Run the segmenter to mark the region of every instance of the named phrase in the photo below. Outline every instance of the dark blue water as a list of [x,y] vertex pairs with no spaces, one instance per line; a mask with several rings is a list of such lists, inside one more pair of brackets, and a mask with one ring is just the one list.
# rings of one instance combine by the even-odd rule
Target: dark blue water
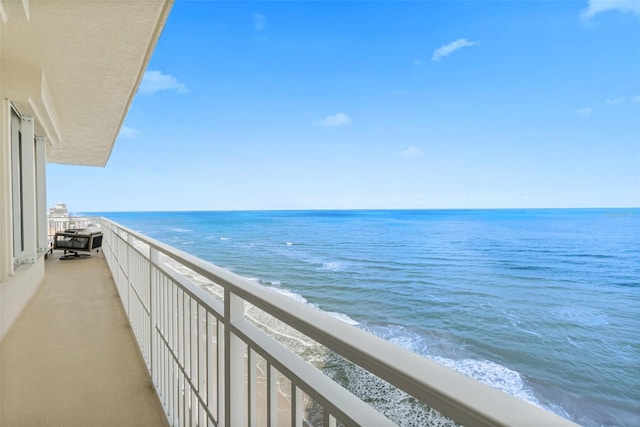
[[544,408],[587,426],[613,425],[628,426],[640,424],[640,209],[584,209],[576,210],[468,210],[196,212],[110,213],[104,215],[122,224],[313,305],[351,323]]

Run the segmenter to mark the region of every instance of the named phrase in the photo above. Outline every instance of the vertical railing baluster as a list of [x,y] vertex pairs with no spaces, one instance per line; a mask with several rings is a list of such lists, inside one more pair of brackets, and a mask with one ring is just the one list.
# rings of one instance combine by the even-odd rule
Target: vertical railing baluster
[[226,327],[224,323],[216,319],[217,329],[217,375],[217,393],[219,426],[226,426],[226,403],[227,397],[225,393],[226,382],[225,347],[225,333]]
[[[206,370],[204,358],[206,353],[206,341],[207,337],[206,332],[206,323],[207,321],[205,308],[200,306],[198,302],[198,316],[199,320],[198,327],[198,381],[201,399],[207,407],[208,405],[206,398],[207,390],[204,371]],[[206,412],[202,406],[199,410],[198,425],[201,426],[205,425],[206,419]],[[204,327],[202,324],[202,319],[204,317]],[[201,315],[203,311],[204,316]],[[203,334],[201,336],[201,329]]]
[[191,356],[191,311],[190,296],[184,291],[183,298],[183,313],[184,347],[184,353],[185,357],[183,363],[185,375],[187,379],[192,377]]
[[185,427],[186,412],[185,397],[186,399],[185,386],[185,376],[182,370],[178,370],[179,380],[179,386],[180,398],[179,406],[180,404],[179,413],[179,419],[181,427]]
[[130,316],[130,303],[131,297],[130,288],[132,285],[131,280],[132,282],[131,275],[131,265],[132,265],[130,257],[130,248],[133,244],[133,236],[129,233],[127,233],[125,250],[126,252],[126,260],[127,262],[125,270],[126,276],[126,282],[127,288],[126,286],[127,298],[127,312]]
[[212,389],[216,396],[216,418],[219,426],[224,426],[224,393],[223,395],[224,387],[224,368],[222,360],[224,353],[224,342],[223,331],[220,327],[220,322],[216,316],[211,323],[215,326],[215,346],[211,349],[215,354],[215,366],[211,367],[215,370],[215,383],[212,384]]
[[278,393],[277,382],[277,376],[275,368],[270,364],[272,363],[267,362],[267,423],[268,427],[273,427],[277,426],[277,402],[278,398],[277,393]]
[[206,371],[207,373],[206,377],[207,385],[207,397],[206,401],[209,408],[213,406],[212,404],[213,386],[214,385],[212,375],[215,368],[212,363],[210,365],[210,359],[213,355],[213,351],[211,347],[213,343],[213,336],[211,328],[210,329],[209,314],[207,310],[207,335],[206,358]]
[[171,377],[171,385],[173,392],[173,404],[174,416],[177,420],[173,423],[177,426],[178,396],[177,369],[179,355],[178,340],[178,323],[179,319],[178,314],[178,289],[176,285],[171,282],[172,314],[172,340],[170,349],[172,349],[175,355],[175,358],[171,365],[172,366]]
[[292,379],[291,384],[291,427],[302,427],[302,419],[303,415],[302,406],[302,397],[301,390],[297,386]]
[[198,332],[198,315],[197,304],[194,298],[190,298],[189,302],[190,306],[190,322],[191,326],[190,331],[191,347],[190,351],[191,361],[190,374],[192,383],[195,388],[194,391],[199,391],[199,377],[197,361],[198,355],[197,349],[199,337]]
[[323,427],[336,427],[336,419],[328,412],[326,408],[323,408]]
[[[206,312],[203,306],[202,308],[198,302],[198,390],[200,390],[200,397],[206,406],[205,396],[207,395],[207,385],[203,378],[204,362],[203,358],[204,356],[204,344],[207,338],[206,333],[207,326],[206,325]],[[203,426],[206,419],[205,412],[203,407],[198,406],[198,425]],[[201,312],[204,311],[205,315],[204,318],[205,324],[203,327],[201,319],[202,319]],[[205,340],[202,344],[203,338]],[[201,335],[201,330],[203,335]]]
[[[165,276],[162,276],[163,292],[163,306],[164,326],[163,335],[167,343],[170,343],[169,337],[170,335],[170,316],[169,312],[170,304],[168,287],[169,288],[168,282]],[[169,365],[168,356],[169,358],[168,345],[163,341],[159,341],[159,344],[163,350],[163,379],[167,405],[168,409],[170,406],[169,381],[168,377],[169,373]]]
[[176,354],[179,364],[184,368],[184,293],[181,288],[177,287],[177,301],[178,319],[177,332],[177,354]]
[[248,409],[248,426],[253,427],[257,426],[256,413],[256,390],[257,386],[256,381],[256,360],[257,360],[255,351],[249,347],[247,353],[247,373]]

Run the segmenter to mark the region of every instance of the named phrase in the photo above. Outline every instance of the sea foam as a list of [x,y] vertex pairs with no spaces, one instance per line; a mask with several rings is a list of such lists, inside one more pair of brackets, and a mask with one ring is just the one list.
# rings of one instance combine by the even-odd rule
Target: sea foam
[[[310,302],[306,298],[299,294],[286,289],[281,288],[269,287],[271,289],[294,300],[317,309],[320,309],[318,305]],[[322,310],[327,314],[350,325],[357,325],[360,323],[343,313],[335,312],[330,312]]]
[[188,233],[193,231],[194,230],[178,227],[170,227],[166,230],[169,231],[179,233]]
[[519,399],[523,400],[543,409],[552,409],[544,407],[536,397],[531,389],[525,382],[520,373],[492,361],[465,357],[459,359],[434,355],[430,349],[431,344],[427,338],[403,326],[371,327],[364,327],[364,329],[386,340],[406,349],[486,384]]
[[497,363],[487,360],[467,359],[455,360],[442,357],[432,356],[428,358],[438,363],[477,380],[492,387],[502,391],[512,396],[546,410],[534,395],[531,389],[527,386],[519,373]]
[[316,270],[323,270],[335,272],[339,271],[343,271],[345,269],[345,265],[342,262],[336,261],[332,262],[323,262],[321,267],[320,267]]

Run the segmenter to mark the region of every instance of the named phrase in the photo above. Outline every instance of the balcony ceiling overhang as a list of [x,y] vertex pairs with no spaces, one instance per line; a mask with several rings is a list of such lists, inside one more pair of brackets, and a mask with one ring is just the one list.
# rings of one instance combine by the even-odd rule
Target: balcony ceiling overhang
[[36,135],[47,137],[47,162],[99,166],[106,164],[124,119],[141,80],[153,50],[163,28],[173,1],[168,0],[100,1],[55,0],[0,0],[0,94],[12,101],[21,114],[33,116],[36,120]]

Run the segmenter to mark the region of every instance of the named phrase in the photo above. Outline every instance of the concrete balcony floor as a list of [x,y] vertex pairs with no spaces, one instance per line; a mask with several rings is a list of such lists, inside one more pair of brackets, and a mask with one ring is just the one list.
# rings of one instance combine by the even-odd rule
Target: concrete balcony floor
[[167,426],[167,422],[129,325],[104,257],[101,252],[84,259],[59,260],[60,253],[53,253],[45,262],[45,277],[40,287],[0,344],[0,426]]

